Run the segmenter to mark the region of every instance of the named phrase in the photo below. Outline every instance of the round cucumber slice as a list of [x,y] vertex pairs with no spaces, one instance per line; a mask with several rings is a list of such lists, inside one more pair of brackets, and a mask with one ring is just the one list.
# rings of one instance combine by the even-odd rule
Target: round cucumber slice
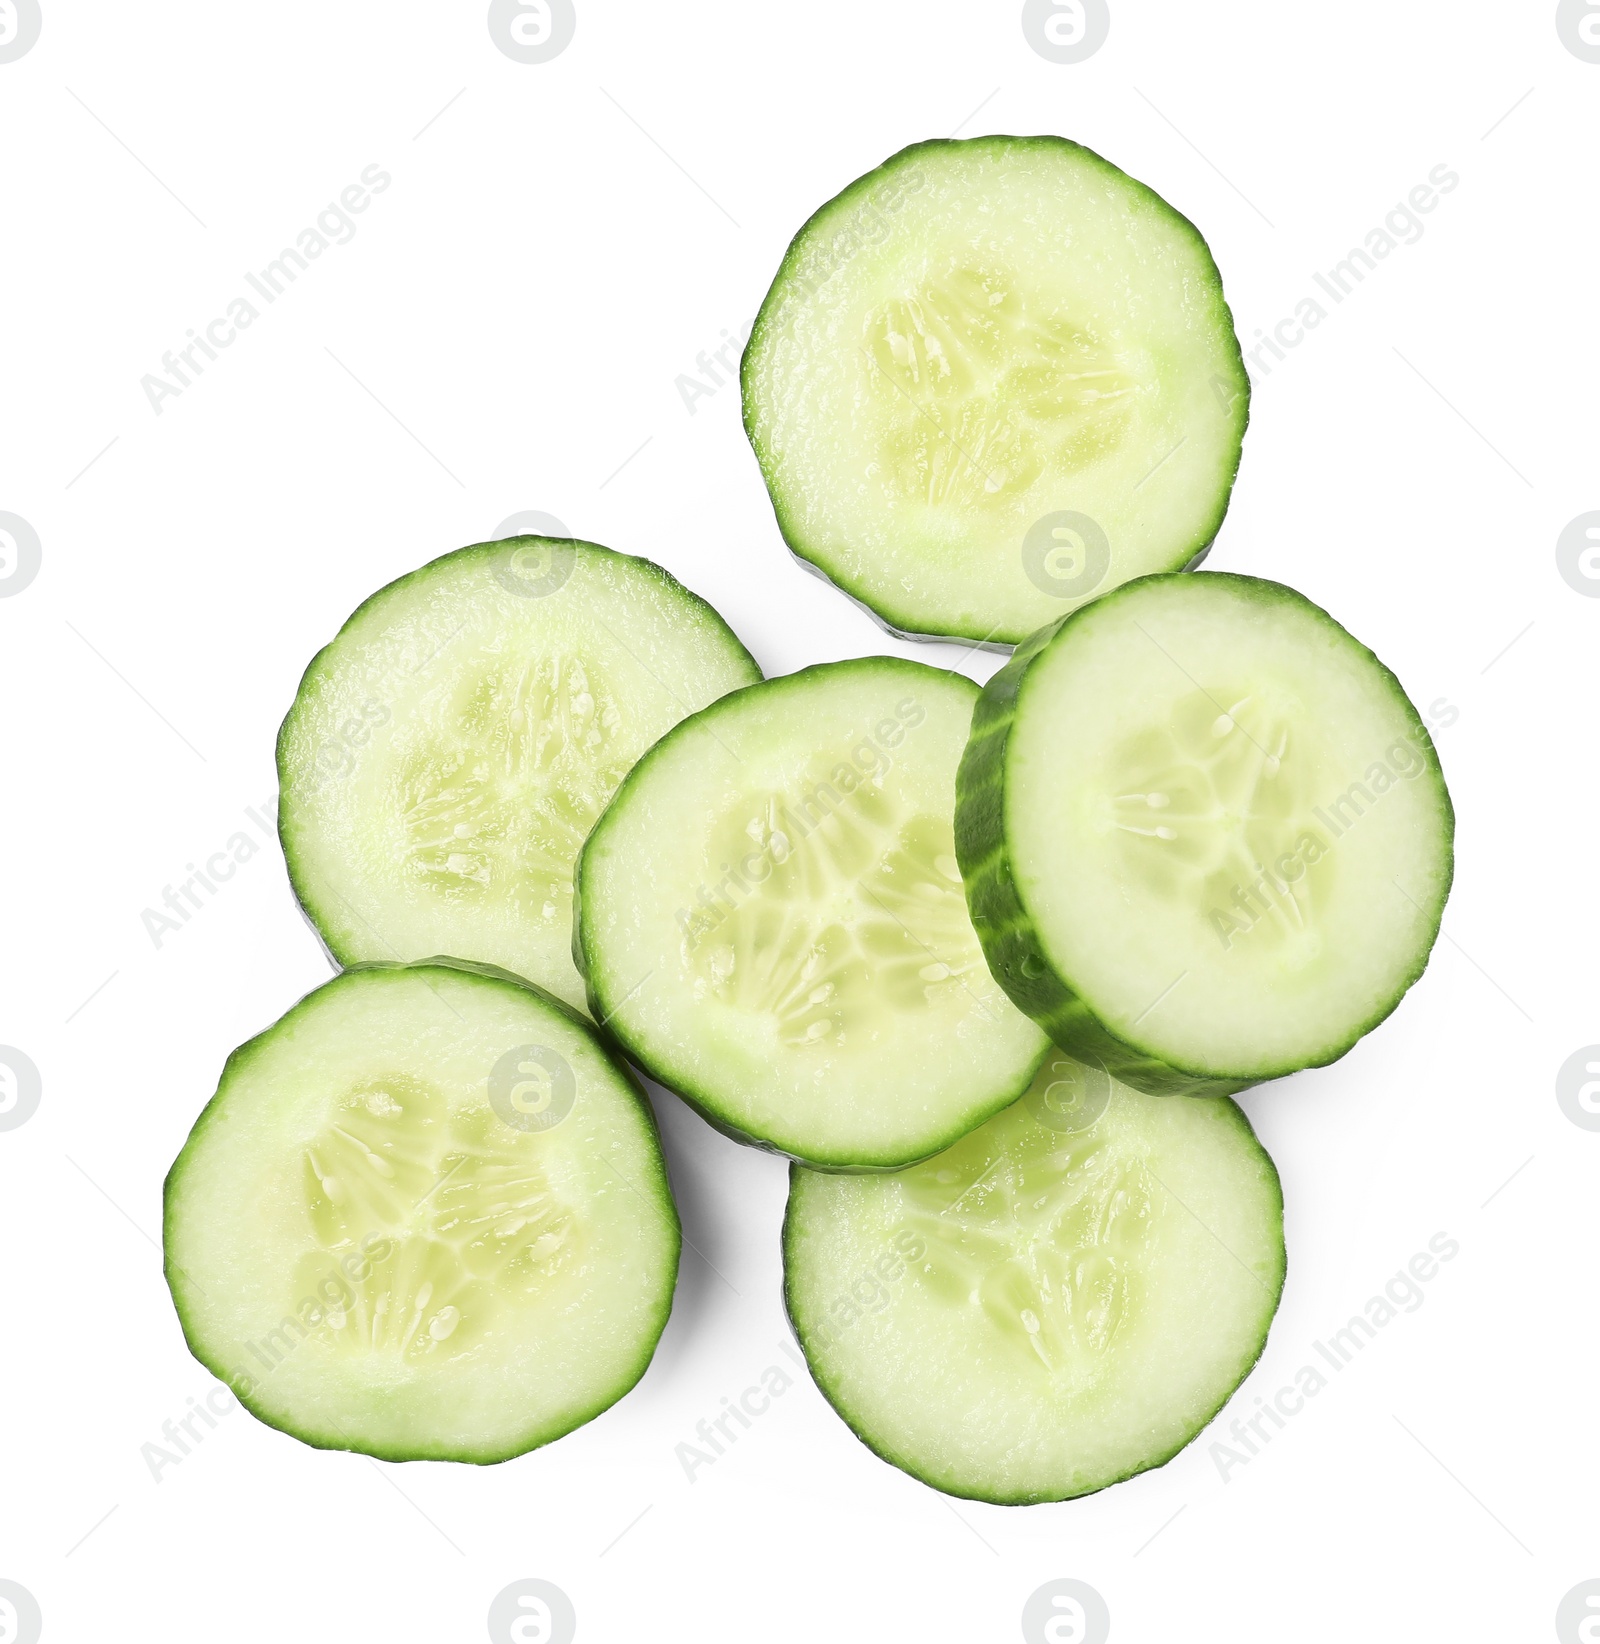
[[263,1421],[317,1447],[359,1451],[386,1459],[502,1460],[556,1439],[615,1403],[644,1374],[671,1307],[681,1236],[652,1117],[638,1086],[583,1019],[550,997],[494,969],[439,958],[416,966],[364,965],[332,980],[235,1053],[166,1181],[165,1271],[190,1350]]
[[571,960],[571,867],[585,835],[631,764],[671,725],[725,693],[762,677],[754,661],[716,612],[655,564],[584,542],[525,536],[451,552],[367,599],[309,667],[279,736],[280,833],[296,895],[337,962],[409,961],[444,952],[500,966],[582,1008],[583,990]]
[[742,363],[745,421],[785,540],[794,553],[905,637],[958,636],[1003,649],[1105,590],[1140,574],[1185,568],[1205,553],[1221,525],[1240,458],[1251,390],[1216,266],[1198,230],[1156,194],[1096,154],[1060,137],[998,137],[922,143],[902,151],[821,208],[796,235],[760,312]]
[[938,1156],[897,1174],[833,1177],[794,1167],[783,1235],[786,1301],[800,1344],[821,1390],[856,1434],[882,1458],[945,1493],[1002,1504],[1037,1503],[1084,1495],[1168,1461],[1212,1420],[1260,1356],[1286,1274],[1281,1191],[1274,1165],[1231,1100],[1172,1102],[1145,1095],[1058,1055],[1044,1065],[1028,1096]]
[[634,769],[591,834],[579,860],[575,940],[594,1012],[638,1064],[730,1134],[828,1169],[891,1168],[935,1152],[1025,1090],[1047,1041],[1011,1004],[988,972],[963,899],[951,832],[955,774],[978,688],[963,677],[899,659],[871,658],[824,665],[736,692],[674,728]]
[[995,977],[1060,1046],[1149,1092],[1217,1095],[1337,1058],[1388,1015],[1424,968],[1438,931],[1453,868],[1453,811],[1430,737],[1394,675],[1323,610],[1280,583],[1200,571],[1139,579],[1038,633],[990,683],[976,713],[958,784],[956,843],[975,924]]

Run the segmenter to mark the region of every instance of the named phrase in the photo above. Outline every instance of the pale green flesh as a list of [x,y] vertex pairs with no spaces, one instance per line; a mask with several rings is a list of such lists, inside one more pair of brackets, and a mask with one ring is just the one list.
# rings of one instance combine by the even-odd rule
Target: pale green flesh
[[[169,1178],[166,1243],[169,1279],[192,1350],[264,1420],[314,1444],[387,1456],[493,1461],[558,1437],[619,1398],[644,1370],[669,1310],[679,1249],[677,1224],[652,1123],[638,1093],[578,1019],[522,986],[440,966],[355,970],[325,986],[236,1056]],[[504,1096],[515,1114],[565,1114],[545,1129],[508,1124],[489,1099],[491,1073],[515,1065]]]
[[1059,139],[995,139],[920,145],[899,155],[824,208],[797,236],[760,317],[745,360],[746,421],[789,545],[900,631],[1010,643],[1132,576],[1183,567],[1206,549],[1220,524],[1238,463],[1249,389],[1216,267],[1196,230],[1149,190],[1090,152]]
[[644,1068],[744,1137],[826,1166],[888,1167],[927,1155],[1024,1088],[1046,1042],[990,977],[965,905],[951,834],[955,771],[977,691],[969,681],[916,664],[870,659],[821,667],[738,694],[681,727],[638,767],[591,838],[580,865],[580,939],[595,1012]]
[[590,545],[527,538],[461,550],[374,596],[311,666],[280,737],[281,829],[297,893],[338,960],[414,960],[440,952],[498,965],[581,1007],[584,994],[570,952],[572,864],[593,821],[638,756],[685,714],[760,676],[756,665],[713,611],[652,564]]
[[1204,1427],[1247,1373],[1263,1347],[1285,1274],[1281,1194],[1274,1168],[1233,1102],[1148,1097],[1055,1054],[1022,1100],[935,1158],[894,1174],[851,1178],[794,1170],[785,1233],[786,1297],[807,1361],[826,1395],[858,1435],[884,1458],[948,1493],[1001,1502],[1054,1500],[1087,1493],[1169,1459]]
[[1114,1034],[1180,1069],[1259,1078],[1328,1059],[1388,1010],[1425,963],[1451,876],[1451,809],[1426,732],[1391,674],[1321,611],[1279,585],[1200,573],[1144,583],[1076,619],[1028,673],[1008,748],[1004,791],[1007,837],[1019,891],[1050,962]]

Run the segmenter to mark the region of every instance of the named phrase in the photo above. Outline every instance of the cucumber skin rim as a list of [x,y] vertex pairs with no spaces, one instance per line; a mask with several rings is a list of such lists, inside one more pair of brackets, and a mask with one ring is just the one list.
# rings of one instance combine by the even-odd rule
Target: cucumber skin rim
[[[540,987],[495,966],[441,955],[413,962],[373,961],[352,965],[307,992],[270,1025],[234,1049],[226,1059],[217,1088],[193,1124],[163,1182],[163,1273],[184,1340],[191,1355],[227,1388],[245,1410],[264,1425],[314,1449],[368,1455],[387,1462],[446,1461],[493,1466],[546,1446],[598,1417],[632,1391],[650,1366],[672,1311],[681,1259],[682,1231],[655,1114],[633,1070],[612,1050],[604,1035],[566,1003]],[[633,1099],[656,1149],[658,1208],[664,1210],[671,1243],[670,1283],[664,1286],[665,1302],[654,1330],[648,1334],[637,1370],[617,1389],[568,1424],[502,1450],[472,1452],[411,1447],[373,1447],[333,1441],[298,1430],[269,1415],[235,1384],[235,1375],[208,1356],[191,1333],[186,1301],[180,1297],[177,1279],[188,1277],[172,1262],[171,1249],[176,1218],[175,1193],[193,1162],[192,1149],[218,1114],[232,1078],[249,1066],[267,1040],[318,996],[353,979],[374,973],[412,973],[440,969],[530,994],[585,1033]]]
[[[1226,572],[1169,572],[1133,579],[1033,634],[989,683],[975,708],[972,732],[958,772],[955,841],[972,918],[993,975],[1019,1008],[1039,1023],[1062,1050],[1149,1094],[1225,1098],[1263,1082],[1337,1061],[1392,1013],[1426,968],[1437,940],[1454,875],[1454,809],[1432,738],[1395,674],[1323,608],[1288,586],[1266,579]],[[1429,758],[1428,771],[1443,804],[1442,887],[1426,943],[1389,1001],[1324,1052],[1289,1065],[1246,1075],[1178,1065],[1102,1024],[1079,986],[1059,971],[1047,954],[1018,883],[1007,836],[1009,773],[1006,750],[1031,666],[1084,614],[1104,609],[1145,584],[1183,579],[1226,579],[1256,600],[1293,603],[1305,607],[1353,646],[1380,675],[1409,720],[1409,731]]]
[[977,648],[1004,653],[1029,638],[1025,632],[997,638],[994,628],[981,635],[954,626],[944,632],[927,632],[905,624],[839,572],[826,566],[804,547],[799,531],[791,525],[755,426],[752,358],[772,321],[775,300],[799,258],[803,240],[829,216],[853,202],[853,198],[923,151],[984,145],[1070,149],[1127,184],[1161,208],[1196,244],[1213,271],[1211,280],[1237,364],[1235,388],[1238,412],[1237,449],[1212,522],[1200,530],[1204,539],[1174,557],[1170,572],[1194,568],[1209,554],[1226,518],[1242,458],[1253,393],[1232,311],[1224,293],[1221,274],[1207,241],[1195,224],[1154,189],[1083,144],[1057,134],[993,135],[967,139],[928,139],[903,148],[854,181],[814,211],[792,238],[758,313],[741,357],[741,410],[743,427],[758,463],[782,540],[796,563],[849,598],[894,637],[920,643],[967,639]]
[[1215,1105],[1228,1108],[1266,1169],[1276,1202],[1276,1222],[1282,1256],[1278,1281],[1262,1323],[1259,1341],[1235,1381],[1189,1434],[1165,1453],[1091,1488],[1060,1494],[1027,1491],[1013,1495],[953,1488],[919,1471],[916,1465],[875,1441],[853,1418],[815,1367],[797,1311],[791,1250],[797,1236],[796,1190],[806,1168],[792,1162],[780,1239],[783,1269],[783,1302],[785,1315],[817,1389],[854,1437],[878,1458],[930,1488],[950,1497],[1009,1507],[1034,1506],[1087,1497],[1168,1463],[1195,1442],[1231,1401],[1263,1357],[1289,1273],[1282,1182],[1275,1163],[1239,1105],[1224,1096]]
[[[376,962],[355,959],[350,942],[332,935],[332,923],[314,907],[313,892],[298,860],[291,792],[296,775],[288,769],[286,745],[290,733],[309,704],[311,688],[333,670],[340,643],[370,608],[396,594],[405,586],[440,572],[447,563],[475,556],[486,559],[510,542],[539,541],[569,545],[582,552],[630,562],[664,582],[667,591],[702,609],[730,644],[734,655],[743,657],[756,677],[750,683],[758,683],[764,678],[759,664],[717,609],[654,561],[577,538],[550,538],[525,535],[468,545],[445,553],[389,582],[367,596],[343,622],[332,639],[315,653],[303,672],[293,700],[279,728],[275,745],[275,768],[279,782],[277,829],[292,894],[301,912],[333,962],[341,968]],[[521,985],[547,990],[507,971]]]
[[913,1157],[889,1160],[823,1159],[798,1154],[775,1141],[746,1130],[714,1106],[714,1099],[686,1080],[665,1077],[650,1054],[618,1019],[626,997],[609,1007],[598,986],[604,968],[588,954],[589,924],[585,911],[595,900],[584,892],[587,856],[634,782],[678,734],[686,734],[689,727],[731,705],[747,692],[783,687],[820,672],[889,666],[958,681],[971,688],[975,707],[980,689],[963,674],[904,657],[868,656],[821,663],[735,689],[672,727],[634,765],[594,824],[577,856],[574,873],[573,954],[595,1022],[647,1076],[684,1102],[714,1128],[736,1142],[775,1154],[818,1172],[841,1174],[880,1174],[906,1168],[944,1150],[1024,1095],[1052,1049],[1047,1041],[1015,1090],[1001,1097],[979,1117],[964,1123]]

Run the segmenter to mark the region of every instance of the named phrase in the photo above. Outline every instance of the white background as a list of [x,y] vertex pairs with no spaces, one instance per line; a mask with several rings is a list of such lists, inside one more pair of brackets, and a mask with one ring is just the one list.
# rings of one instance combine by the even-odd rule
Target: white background
[[[1557,1108],[1556,1068],[1600,1033],[1594,954],[1594,652],[1600,608],[1557,575],[1556,535],[1599,500],[1594,309],[1600,72],[1562,47],[1551,5],[1114,1],[1110,42],[1086,64],[1055,66],[1028,47],[1015,5],[580,3],[576,40],[556,61],[524,67],[495,49],[481,6],[46,3],[38,46],[0,71],[0,507],[28,520],[44,544],[38,579],[0,606],[4,899],[0,1033],[43,1071],[39,1112],[0,1139],[0,1572],[38,1597],[48,1639],[475,1639],[505,1584],[538,1575],[571,1595],[582,1640],[1016,1640],[1025,1598],[1052,1577],[1085,1579],[1107,1598],[1117,1641],[1544,1639],[1565,1592],[1600,1573],[1597,1263],[1600,1141]],[[156,1483],[140,1449],[215,1384],[186,1354],[159,1270],[160,1184],[229,1051],[328,974],[270,845],[158,950],[140,916],[274,796],[273,737],[307,659],[372,589],[526,508],[664,565],[721,609],[769,672],[884,650],[935,660],[958,653],[899,642],[788,560],[727,386],[687,412],[674,380],[753,315],[791,234],[818,204],[905,143],[955,132],[1066,133],[1155,186],[1209,237],[1247,348],[1442,162],[1461,186],[1258,387],[1238,489],[1211,566],[1282,578],[1329,608],[1394,667],[1418,703],[1456,709],[1438,744],[1460,817],[1458,875],[1434,963],[1394,1017],[1341,1061],[1242,1098],[1285,1179],[1291,1276],[1264,1358],[1222,1422],[1278,1389],[1438,1231],[1461,1253],[1258,1457],[1222,1480],[1205,1436],[1166,1467],[1087,1500],[1024,1510],[951,1502],[871,1457],[802,1376],[726,1457],[687,1482],[673,1448],[784,1355],[777,1240],[786,1172],[654,1092],[689,1240],[675,1313],[645,1381],[609,1414],[546,1450],[489,1470],[316,1453],[236,1412]],[[139,383],[373,162],[393,185],[216,364],[156,416]]]

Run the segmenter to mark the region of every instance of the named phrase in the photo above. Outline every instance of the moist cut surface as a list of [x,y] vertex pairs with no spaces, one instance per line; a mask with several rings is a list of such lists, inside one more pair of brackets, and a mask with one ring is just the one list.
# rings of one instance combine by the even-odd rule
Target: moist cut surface
[[581,1008],[584,995],[571,958],[572,867],[589,829],[640,753],[687,713],[760,676],[754,662],[714,611],[653,564],[586,543],[526,537],[459,550],[380,591],[364,604],[311,665],[279,736],[280,829],[296,893],[338,962],[417,959],[441,952],[499,965]]
[[1233,1102],[1171,1101],[1143,1095],[1057,1053],[1042,1068],[1027,1096],[944,1152],[899,1173],[845,1179],[794,1168],[784,1237],[787,1304],[814,1376],[844,1419],[876,1453],[943,1491],[998,1502],[1044,1502],[1087,1493],[1166,1460],[1203,1428],[1257,1359],[1276,1306],[1284,1272],[1280,1192],[1275,1171]]
[[821,666],[736,693],[675,729],[630,775],[585,847],[579,868],[579,942],[594,1012],[648,1070],[733,1134],[826,1167],[883,1169],[928,1154],[1021,1092],[1044,1049],[1044,1036],[1013,1007],[988,972],[963,896],[950,822],[956,766],[977,691],[969,681],[916,664],[876,658]]
[[915,145],[826,204],[797,234],[757,320],[743,363],[745,421],[788,546],[902,634],[957,635],[1002,649],[1119,583],[1146,572],[1184,568],[1207,550],[1226,510],[1247,420],[1249,386],[1214,262],[1196,229],[1155,194],[1098,156],[1061,138],[993,138]]

